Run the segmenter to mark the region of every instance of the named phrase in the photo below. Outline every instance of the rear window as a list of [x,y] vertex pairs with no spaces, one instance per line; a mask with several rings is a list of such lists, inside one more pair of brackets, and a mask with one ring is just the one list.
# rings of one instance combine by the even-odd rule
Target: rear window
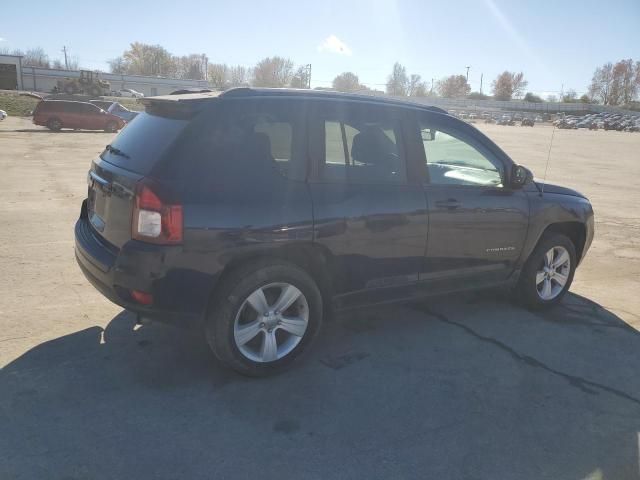
[[116,154],[113,149],[103,151],[101,158],[112,164],[146,176],[161,157],[180,134],[187,124],[189,120],[171,118],[143,112],[136,116],[115,138],[110,145],[122,154]]

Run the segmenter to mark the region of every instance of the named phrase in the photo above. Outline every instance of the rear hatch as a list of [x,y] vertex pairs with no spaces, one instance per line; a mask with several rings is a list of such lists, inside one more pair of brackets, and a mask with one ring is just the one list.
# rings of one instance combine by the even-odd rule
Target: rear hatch
[[173,116],[160,113],[156,114],[146,112],[140,114],[120,132],[92,164],[87,180],[89,185],[88,191],[87,212],[88,218],[94,230],[107,242],[119,248],[132,238],[131,226],[137,186],[143,178],[150,176],[155,166],[163,157],[185,128],[189,120],[183,116]]

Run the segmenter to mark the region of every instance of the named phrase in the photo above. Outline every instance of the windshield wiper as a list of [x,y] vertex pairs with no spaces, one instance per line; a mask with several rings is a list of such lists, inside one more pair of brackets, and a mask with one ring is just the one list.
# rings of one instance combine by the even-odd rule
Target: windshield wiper
[[130,156],[119,149],[108,144],[107,146],[106,144],[105,150],[108,151],[113,154],[119,156],[121,156],[128,159],[130,158]]

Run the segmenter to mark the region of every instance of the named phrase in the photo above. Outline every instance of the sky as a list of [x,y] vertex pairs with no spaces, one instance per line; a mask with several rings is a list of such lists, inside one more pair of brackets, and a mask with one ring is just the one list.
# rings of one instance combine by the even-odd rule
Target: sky
[[492,79],[505,70],[523,72],[529,83],[527,90],[547,96],[571,89],[585,93],[595,67],[629,57],[640,61],[640,0],[539,0],[535,1],[505,0],[390,0],[256,1],[152,0],[93,2],[34,0],[28,3],[3,0],[0,10],[0,49],[43,47],[51,60],[63,59],[62,47],[66,46],[71,57],[77,59],[82,67],[108,71],[107,61],[122,54],[133,41],[162,45],[173,54],[205,53],[211,63],[238,64],[251,67],[264,57],[276,55],[292,58],[296,65],[312,64],[312,86],[329,87],[335,75],[352,70],[370,88],[382,89],[395,61],[401,62],[409,74],[416,73],[429,83],[452,74],[468,74],[472,90],[478,91],[483,75],[483,93],[489,93]]

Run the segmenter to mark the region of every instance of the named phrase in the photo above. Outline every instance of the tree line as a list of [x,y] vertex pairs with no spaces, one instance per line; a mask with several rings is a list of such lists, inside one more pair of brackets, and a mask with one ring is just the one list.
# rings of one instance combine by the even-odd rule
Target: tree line
[[[557,97],[551,94],[545,99],[526,90],[528,83],[522,72],[503,71],[491,82],[491,96],[478,92],[472,92],[466,75],[452,75],[428,83],[417,73],[408,73],[404,66],[396,62],[387,78],[384,93],[395,96],[488,99],[504,100],[521,99],[531,102],[555,101],[570,102],[597,103],[608,105],[638,106],[640,91],[640,61],[625,58],[615,63],[609,62],[596,68],[586,93],[579,97],[574,90],[568,90]],[[209,63],[206,55],[195,53],[180,56],[172,54],[162,46],[135,42],[121,55],[108,61],[110,72],[120,74],[157,76],[208,81],[211,86],[220,89],[242,86],[310,88],[310,68],[305,65],[296,65],[291,59],[278,56],[264,58],[252,67],[219,63]],[[65,68],[64,64],[58,59],[51,61],[42,47],[23,50],[0,49],[0,54],[22,55],[24,65],[47,68]],[[371,88],[361,82],[356,73],[348,71],[339,74],[332,81],[331,89],[346,92],[372,92]],[[66,60],[70,69],[78,69],[78,60],[74,58]]]

